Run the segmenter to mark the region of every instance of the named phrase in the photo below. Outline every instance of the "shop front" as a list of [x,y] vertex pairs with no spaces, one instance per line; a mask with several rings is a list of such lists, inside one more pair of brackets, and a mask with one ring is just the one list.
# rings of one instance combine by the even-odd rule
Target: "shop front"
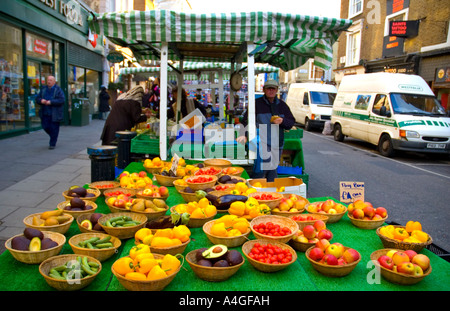
[[[35,98],[41,88],[45,85],[47,76],[51,75],[55,76],[57,83],[63,90],[66,96],[63,125],[71,125],[71,104],[73,98],[86,98],[89,102],[90,114],[94,114],[98,109],[98,94],[101,83],[102,61],[103,46],[99,42],[95,49],[88,39],[88,30],[87,17],[90,13],[80,6],[69,6],[70,1],[10,0],[4,0],[0,9],[0,33],[2,38],[0,46],[0,139],[30,132],[41,128],[39,113],[39,106],[35,102]],[[75,88],[75,93],[70,92]]]

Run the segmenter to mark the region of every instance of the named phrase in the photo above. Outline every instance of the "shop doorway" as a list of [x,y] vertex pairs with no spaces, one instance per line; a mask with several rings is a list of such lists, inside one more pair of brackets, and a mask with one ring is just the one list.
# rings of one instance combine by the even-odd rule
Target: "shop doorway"
[[29,111],[28,111],[30,126],[30,128],[40,127],[41,123],[40,122],[39,113],[40,105],[36,104],[35,99],[39,92],[42,87],[46,85],[46,78],[50,75],[54,75],[54,64],[45,63],[40,61],[28,60],[27,63],[28,88],[28,105]]

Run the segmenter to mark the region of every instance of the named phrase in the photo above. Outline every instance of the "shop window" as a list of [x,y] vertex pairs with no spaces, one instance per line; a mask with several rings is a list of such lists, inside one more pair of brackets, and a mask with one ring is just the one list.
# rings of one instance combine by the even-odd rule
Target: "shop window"
[[52,41],[44,37],[34,34],[26,32],[26,47],[27,55],[34,58],[43,59],[49,61],[53,61],[53,52]]
[[21,29],[12,26],[0,21],[0,36],[2,39],[2,43],[0,46],[0,133],[20,129],[25,127],[25,115],[23,95],[23,73],[22,50],[22,36]]
[[68,80],[69,90],[69,109],[73,108],[72,107],[72,103],[74,100],[79,98],[88,99],[90,104],[90,114],[94,114],[98,112],[98,98],[100,85],[99,84],[99,72],[92,70],[76,66],[69,65],[69,76]]

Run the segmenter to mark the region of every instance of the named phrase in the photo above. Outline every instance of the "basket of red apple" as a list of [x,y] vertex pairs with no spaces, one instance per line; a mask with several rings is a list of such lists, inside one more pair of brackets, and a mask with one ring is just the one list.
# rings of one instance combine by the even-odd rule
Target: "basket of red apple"
[[413,250],[385,249],[375,251],[371,254],[370,258],[374,264],[380,268],[381,276],[388,281],[394,283],[402,285],[412,285],[418,283],[431,273],[432,269],[430,263],[430,259],[425,254],[419,254]]
[[407,221],[406,226],[396,225],[388,225],[377,228],[376,233],[379,237],[385,248],[392,248],[406,250],[410,249],[419,252],[424,248],[432,243],[432,239],[430,235],[423,231],[421,223],[417,221]]
[[359,252],[352,248],[346,247],[340,243],[335,242],[328,245],[324,244],[325,245],[319,244],[314,246],[306,250],[305,255],[315,270],[324,275],[331,277],[340,277],[345,276],[352,272],[353,270],[361,260],[361,256]]
[[293,194],[283,194],[281,201],[277,207],[271,209],[271,214],[276,215],[288,217],[288,216],[297,215],[301,214],[305,209],[305,207],[309,202],[307,199],[299,195]]
[[265,215],[253,218],[250,223],[250,227],[252,231],[254,236],[258,239],[265,239],[282,243],[286,243],[297,233],[298,229],[298,225],[291,219],[286,217],[274,215]]
[[157,185],[148,185],[143,189],[138,189],[136,192],[136,197],[138,198],[151,199],[161,199],[165,201],[169,196],[169,191],[167,187],[166,186],[162,186],[158,187]]
[[297,260],[297,256],[296,251],[286,244],[262,239],[257,239],[255,240],[250,240],[244,243],[242,247],[242,252],[252,266],[256,269],[263,272],[276,272],[286,268]]
[[335,223],[339,221],[347,211],[347,207],[344,205],[331,199],[327,199],[326,201],[313,202],[309,204],[307,204],[306,209],[308,213],[315,214],[320,214],[328,216],[327,223]]
[[319,243],[319,245],[329,245],[330,241],[333,237],[332,232],[326,227],[326,223],[322,220],[317,220],[313,223],[302,226],[292,238],[289,243],[292,247],[298,251],[304,252],[311,247]]
[[348,212],[348,216],[353,225],[359,228],[364,229],[375,229],[381,226],[385,221],[388,217],[387,211],[385,207],[380,207],[374,208],[371,202],[365,202],[361,200],[357,200],[354,202],[349,204],[347,208]]

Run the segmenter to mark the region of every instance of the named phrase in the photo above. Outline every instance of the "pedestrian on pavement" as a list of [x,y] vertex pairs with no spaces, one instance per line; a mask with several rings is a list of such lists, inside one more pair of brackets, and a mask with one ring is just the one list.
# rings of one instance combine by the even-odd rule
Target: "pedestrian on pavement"
[[[277,176],[277,169],[283,149],[284,143],[284,130],[289,130],[295,125],[295,119],[286,103],[277,97],[278,87],[278,83],[274,80],[267,80],[263,88],[264,95],[255,100],[255,115],[257,135],[256,136],[256,141],[249,141],[249,148],[258,154],[253,167],[252,178],[266,178],[268,182],[272,182]],[[237,142],[245,144],[248,140],[246,136],[248,131],[236,139]],[[246,127],[248,124],[248,109],[243,114],[242,124]]]
[[63,91],[56,83],[55,77],[51,75],[47,77],[47,84],[40,91],[36,98],[36,104],[40,105],[39,116],[41,119],[41,125],[45,132],[50,136],[49,149],[54,149],[56,145],[59,133],[60,126],[60,122],[63,121],[64,113],[65,96]]
[[99,96],[99,103],[100,101],[99,108],[99,116],[100,120],[106,119],[109,111],[110,111],[110,106],[109,104],[110,96],[107,91],[106,87],[103,85],[102,84],[101,89]]
[[104,126],[101,136],[102,144],[105,145],[109,145],[116,139],[115,135],[117,131],[124,131],[129,130],[139,123],[144,122],[150,117],[151,113],[149,109],[145,109],[145,114],[142,113],[142,107],[141,107],[144,90],[142,86],[136,86],[127,92],[120,95],[112,107]]

